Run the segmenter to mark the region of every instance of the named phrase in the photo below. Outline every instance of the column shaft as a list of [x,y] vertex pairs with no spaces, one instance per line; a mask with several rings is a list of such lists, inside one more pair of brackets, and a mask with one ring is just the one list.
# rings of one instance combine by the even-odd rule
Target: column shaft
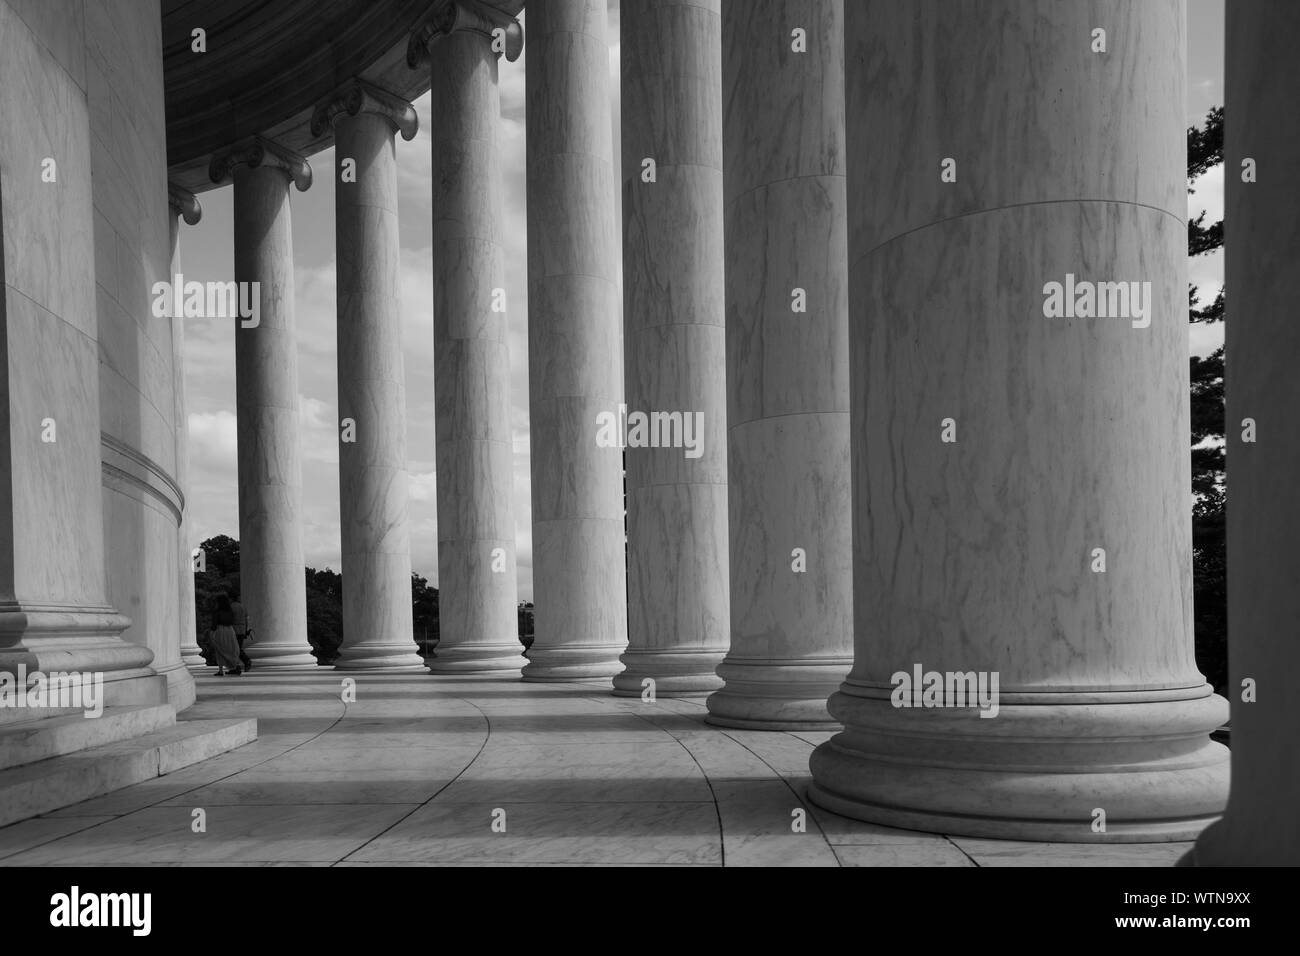
[[[813,800],[837,812],[895,826],[979,836],[1086,842],[1187,840],[1222,810],[1228,752],[1207,738],[1227,712],[1195,667],[1191,629],[1184,95],[1186,26],[1179,2],[1061,4],[1050,0],[1004,5],[868,0],[845,9],[855,646],[855,666],[828,708],[846,729],[812,755]],[[1124,282],[1091,297],[1073,285]],[[1097,27],[1107,30],[1108,53],[1091,51]],[[977,711],[967,687],[990,703]]]
[[436,406],[440,641],[427,666],[435,673],[496,672],[516,675],[526,663],[518,634],[507,309],[500,234],[501,211],[497,59],[488,36],[474,30],[455,30],[434,40],[430,52],[432,77],[434,332],[436,371]]
[[[174,410],[176,461],[175,478],[184,498],[178,537],[179,637],[181,659],[188,666],[202,666],[206,663],[197,642],[194,576],[191,553],[197,542],[191,542],[189,516],[192,505],[189,482],[188,431],[184,360],[184,316],[172,315],[172,344],[174,379]],[[170,271],[169,282],[174,282],[177,275],[182,273],[180,250],[181,210],[174,206],[169,209]],[[188,200],[197,211],[197,204],[190,195]]]
[[[1300,118],[1294,105],[1300,70],[1294,51],[1300,40],[1300,7],[1284,0],[1234,0],[1226,9],[1225,138],[1225,417],[1228,452],[1227,563],[1232,765],[1230,799],[1224,819],[1203,832],[1193,855],[1198,865],[1300,865],[1300,762],[1296,756],[1300,701],[1290,681],[1300,670],[1300,644],[1295,637],[1300,611],[1300,560],[1296,553],[1300,516],[1294,481],[1300,472],[1300,437],[1295,426],[1300,390],[1293,363],[1300,350],[1300,329],[1295,320],[1294,287],[1295,264],[1300,257],[1300,223],[1295,214],[1295,172],[1300,151]],[[1243,181],[1247,159],[1253,161],[1253,182]]]
[[[624,326],[628,426],[626,464],[629,645],[622,657],[625,669],[614,681],[615,694],[639,696],[648,678],[659,695],[701,695],[722,685],[715,672],[728,646],[726,401],[724,315],[720,15],[717,0],[688,4],[649,0],[624,0],[621,10]],[[654,162],[652,178],[644,161]]]
[[852,592],[849,457],[849,388],[842,0],[723,0],[725,134],[728,427],[729,442],[731,647],[718,672],[726,684],[708,700],[711,724],[764,729],[834,728],[825,704],[852,664]]
[[[0,670],[103,672],[106,705],[164,703],[168,683],[150,667],[153,651],[119,637],[132,622],[109,604],[105,557],[101,446],[100,345],[97,325],[91,131],[84,81],[58,67],[48,53],[51,38],[32,32],[7,4],[0,4],[0,87],[5,104],[0,142]],[[57,181],[42,183],[39,171],[46,162],[57,163]]]
[[355,162],[355,178],[335,171],[337,276],[337,358],[341,438],[339,457],[344,639],[335,665],[340,670],[368,670],[423,666],[413,638],[410,555],[407,510],[408,488],[405,401],[400,291],[400,249],[394,128],[386,117],[375,112],[341,113],[335,119],[336,168],[349,159]]
[[298,382],[288,175],[274,165],[240,165],[234,167],[234,261],[236,282],[260,284],[259,324],[236,329],[236,363],[241,596],[254,636],[246,651],[259,665],[314,665],[306,632],[305,573],[301,535],[301,484]]
[[626,644],[627,612],[621,457],[616,449],[596,445],[598,415],[615,412],[622,399],[622,341],[617,286],[617,250],[608,84],[608,55],[605,0],[534,0],[528,6],[529,52],[527,59],[527,153],[530,405],[535,637],[523,675],[528,680],[560,680],[612,676],[621,669],[617,657]]

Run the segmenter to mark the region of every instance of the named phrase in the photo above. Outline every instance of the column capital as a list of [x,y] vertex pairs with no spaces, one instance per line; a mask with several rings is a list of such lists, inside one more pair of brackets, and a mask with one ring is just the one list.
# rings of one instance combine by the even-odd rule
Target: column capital
[[245,165],[254,168],[264,166],[282,170],[291,178],[299,191],[306,191],[312,183],[312,173],[308,161],[300,155],[259,136],[254,136],[243,140],[213,155],[209,168],[209,177],[212,182],[220,184],[230,178],[236,166]]
[[[512,62],[518,59],[523,47],[523,30],[518,20],[503,11],[478,0],[439,0],[432,14],[413,30],[408,43],[407,62],[410,68],[415,69],[427,62],[431,45],[440,38],[459,31],[478,33],[494,43],[495,52],[505,54],[507,61]],[[503,42],[497,48],[495,32],[499,29],[503,31]]]
[[332,127],[341,114],[355,116],[363,112],[375,113],[386,119],[395,132],[400,132],[404,140],[410,141],[415,137],[419,126],[418,115],[413,105],[402,97],[372,85],[358,78],[354,78],[317,106],[311,119],[311,135],[317,138],[327,129]]
[[173,217],[181,216],[187,225],[195,225],[201,220],[202,208],[196,196],[191,192],[169,181],[168,188],[169,209]]

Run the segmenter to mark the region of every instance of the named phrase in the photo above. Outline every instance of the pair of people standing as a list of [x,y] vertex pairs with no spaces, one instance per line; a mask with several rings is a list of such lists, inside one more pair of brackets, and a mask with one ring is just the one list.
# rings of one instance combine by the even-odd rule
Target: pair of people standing
[[238,676],[251,668],[251,661],[243,649],[249,634],[247,612],[238,601],[231,601],[228,595],[221,593],[216,596],[211,643],[217,667],[217,676]]

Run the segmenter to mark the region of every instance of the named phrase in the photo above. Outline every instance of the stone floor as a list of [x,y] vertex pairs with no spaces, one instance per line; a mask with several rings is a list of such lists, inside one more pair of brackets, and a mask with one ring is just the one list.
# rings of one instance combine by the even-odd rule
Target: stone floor
[[[1104,845],[1040,844],[974,839],[892,829],[849,820],[814,808],[804,797],[809,752],[828,734],[733,731],[704,725],[702,701],[620,699],[608,695],[608,682],[556,685],[411,675],[358,677],[355,703],[341,701],[341,674],[323,669],[299,674],[200,678],[199,700],[185,718],[257,716],[259,740],[203,763],[0,830],[0,865],[462,865],[485,864],[940,866],[1079,865],[1172,866],[1190,844]],[[806,831],[791,832],[798,809],[806,810]],[[202,816],[206,832],[194,832]]]

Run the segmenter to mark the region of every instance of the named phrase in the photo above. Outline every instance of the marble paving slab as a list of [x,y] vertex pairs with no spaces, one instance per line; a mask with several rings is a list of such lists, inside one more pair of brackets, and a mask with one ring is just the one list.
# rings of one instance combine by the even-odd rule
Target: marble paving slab
[[[342,703],[338,675],[325,669],[238,682],[199,677],[200,701],[185,717],[257,717],[260,739],[208,761],[0,830],[0,865],[76,865],[615,866],[1173,866],[1188,844],[1089,845],[980,840],[892,828],[836,816],[808,801],[808,755],[829,734],[744,731],[708,726],[702,700],[662,698],[652,703],[610,696],[608,680],[558,685],[424,675],[378,676],[358,682],[358,703]],[[191,810],[202,807],[207,815],[207,833],[191,832]],[[504,811],[505,832],[493,830],[494,811]]]

